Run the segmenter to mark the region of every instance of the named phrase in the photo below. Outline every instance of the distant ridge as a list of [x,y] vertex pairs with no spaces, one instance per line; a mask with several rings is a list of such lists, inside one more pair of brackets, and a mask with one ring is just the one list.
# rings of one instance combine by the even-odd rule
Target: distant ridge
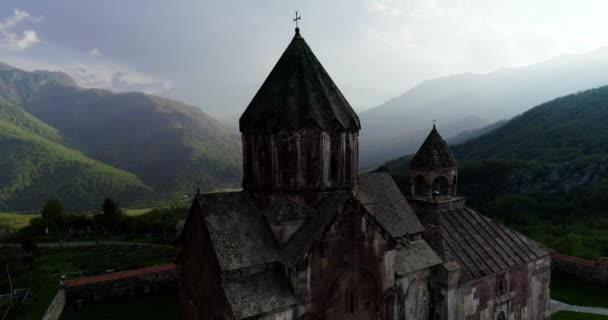
[[[130,204],[132,200],[157,202],[173,199],[183,199],[185,195],[192,194],[199,185],[202,190],[237,186],[240,181],[240,138],[228,128],[206,114],[201,109],[173,100],[137,92],[117,93],[100,89],[87,89],[77,86],[73,79],[61,72],[38,71],[28,72],[0,63],[0,97],[14,109],[18,108],[26,113],[19,118],[22,126],[27,126],[25,120],[38,122],[38,136],[61,147],[76,150],[85,158],[94,159],[94,163],[106,164],[132,177],[141,186],[132,190],[142,190],[141,195],[129,195],[119,192],[115,194],[124,205]],[[101,198],[89,202],[85,201],[89,196],[86,189],[80,192],[73,190],[66,198],[66,202],[80,203],[75,207],[88,208],[97,207]],[[0,198],[0,208],[27,206],[13,201],[3,202]],[[15,125],[18,118],[5,116],[6,123]],[[57,195],[66,194],[65,190],[53,190]]]

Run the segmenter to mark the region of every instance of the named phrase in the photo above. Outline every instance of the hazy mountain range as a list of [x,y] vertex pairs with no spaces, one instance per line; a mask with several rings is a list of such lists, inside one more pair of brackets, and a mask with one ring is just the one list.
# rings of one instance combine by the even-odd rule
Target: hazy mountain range
[[[418,146],[417,142],[413,142],[409,137],[420,137],[420,131],[429,131],[433,119],[437,119],[437,124],[446,139],[460,132],[510,118],[534,106],[557,97],[583,90],[608,84],[608,47],[588,54],[564,56],[541,63],[522,67],[506,68],[484,74],[461,74],[425,81],[411,89],[379,106],[360,113],[362,124],[360,166],[365,167],[376,165],[392,158],[397,154],[407,154],[415,151]],[[383,150],[378,150],[381,145]]]
[[2,137],[0,160],[1,169],[0,186],[0,209],[37,209],[50,196],[60,196],[69,207],[77,209],[97,207],[104,196],[114,196],[124,204],[147,203],[189,196],[200,186],[202,190],[238,185],[241,171],[239,137],[226,127],[204,113],[201,109],[176,101],[136,92],[116,94],[105,90],[81,88],[65,73],[41,71],[27,72],[2,63],[0,67],[0,96],[3,100],[0,124],[7,128],[0,133]]
[[[467,197],[467,203],[484,214],[495,218],[538,240],[560,253],[594,259],[608,255],[608,197],[608,131],[605,124],[608,120],[608,85],[555,99],[539,105],[515,117],[493,130],[451,148],[459,164],[458,187],[459,194]],[[405,156],[385,163],[381,168],[391,173],[404,192],[408,192],[408,164],[411,156]]]

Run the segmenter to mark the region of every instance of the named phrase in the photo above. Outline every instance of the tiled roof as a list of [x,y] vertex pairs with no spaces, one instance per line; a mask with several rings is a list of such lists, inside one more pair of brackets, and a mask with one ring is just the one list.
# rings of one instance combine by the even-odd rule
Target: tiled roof
[[383,227],[393,237],[399,237],[424,231],[424,228],[416,216],[414,211],[406,200],[396,184],[390,175],[386,173],[373,173],[360,176],[359,189],[357,195],[358,199],[365,208]]
[[290,267],[294,267],[301,259],[312,247],[314,243],[332,223],[335,219],[342,211],[345,205],[349,199],[353,199],[352,193],[349,192],[337,191],[324,200],[318,208],[319,213],[298,230],[297,232],[281,250],[281,255],[283,263]]
[[395,261],[395,273],[401,276],[411,272],[432,267],[443,262],[441,259],[423,239],[412,241],[398,247],[396,252]]
[[464,282],[497,273],[535,260],[550,254],[547,250],[534,241],[490,219],[479,214],[466,206],[448,210],[439,211],[439,231],[440,239],[429,240],[430,244],[440,255],[444,261],[455,260],[462,266]]
[[248,276],[231,279],[226,279],[222,283],[226,297],[230,304],[232,310],[236,319],[243,319],[292,306],[297,304],[290,284],[285,275],[278,271],[269,270],[268,271]]
[[415,155],[410,162],[409,166],[411,169],[424,170],[433,170],[447,168],[451,168],[456,166],[456,161],[447,144],[438,132],[434,125],[431,131]]
[[271,134],[283,130],[298,130],[304,128],[319,128],[325,131],[341,130],[360,131],[360,123],[357,115],[299,33],[297,33],[260,88],[239,120],[241,132]]
[[238,192],[232,192],[204,194],[198,196],[207,227],[222,271],[228,271],[279,261],[277,246],[269,226],[262,212],[258,210],[252,197],[246,190]]
[[176,269],[175,264],[168,264],[164,265],[161,265],[143,268],[124,271],[108,273],[100,275],[95,276],[69,280],[66,281],[65,286],[66,288],[70,288],[92,284],[111,281],[157,273],[172,271]]

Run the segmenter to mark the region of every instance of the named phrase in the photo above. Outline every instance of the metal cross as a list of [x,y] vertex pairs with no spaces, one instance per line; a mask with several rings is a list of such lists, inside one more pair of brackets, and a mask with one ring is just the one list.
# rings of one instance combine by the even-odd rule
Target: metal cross
[[295,11],[295,19],[294,17],[293,22],[297,23],[296,24],[296,28],[298,28],[298,20],[301,20],[301,16],[298,16],[298,11]]
[[431,120],[433,121],[433,124],[434,126],[437,120],[435,119]]

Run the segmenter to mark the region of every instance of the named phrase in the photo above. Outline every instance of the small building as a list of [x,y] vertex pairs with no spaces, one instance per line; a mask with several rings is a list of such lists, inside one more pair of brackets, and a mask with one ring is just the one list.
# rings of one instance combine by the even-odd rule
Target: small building
[[180,319],[468,319],[549,319],[550,258],[548,252],[535,242],[467,208],[463,197],[457,196],[457,164],[435,127],[411,162],[411,194],[404,196],[387,173],[358,174],[358,135],[361,128],[359,118],[306,43],[297,28],[295,36],[241,117],[240,122],[243,144],[243,191],[196,195],[181,236],[181,252],[178,258]]

